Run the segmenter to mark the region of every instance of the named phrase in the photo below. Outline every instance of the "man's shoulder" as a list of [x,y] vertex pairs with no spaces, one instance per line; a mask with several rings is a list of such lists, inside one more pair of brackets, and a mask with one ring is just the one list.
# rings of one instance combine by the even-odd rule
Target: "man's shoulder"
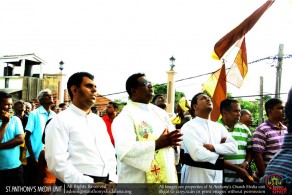
[[271,123],[270,125],[268,121],[266,121],[264,122],[258,126],[255,130],[255,132],[266,132],[271,130],[272,128]]
[[21,122],[20,118],[17,116],[14,115],[10,117],[10,120],[17,121]]
[[149,103],[149,107],[150,107],[157,112],[164,115],[167,115],[167,112],[163,109],[151,103]]
[[249,128],[244,124],[243,124],[239,122],[235,124],[234,129],[239,131],[250,132]]

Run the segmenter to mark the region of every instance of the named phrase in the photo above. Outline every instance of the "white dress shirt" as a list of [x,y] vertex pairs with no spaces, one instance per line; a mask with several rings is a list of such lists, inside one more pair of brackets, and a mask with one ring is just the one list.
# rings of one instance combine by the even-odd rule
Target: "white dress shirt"
[[45,145],[46,150],[45,155],[49,170],[60,180],[65,183],[94,183],[93,179],[87,175],[102,177],[106,177],[109,173],[109,180],[117,183],[116,166],[116,161],[114,148],[111,142],[104,122],[98,115],[91,113],[87,114],[83,111],[72,104],[68,108],[57,115],[50,122],[46,128]]

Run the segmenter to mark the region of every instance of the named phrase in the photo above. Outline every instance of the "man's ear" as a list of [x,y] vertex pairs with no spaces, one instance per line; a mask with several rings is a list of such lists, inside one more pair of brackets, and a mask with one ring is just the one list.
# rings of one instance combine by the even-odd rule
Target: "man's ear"
[[269,117],[272,111],[271,107],[270,109],[269,107],[267,110]]
[[132,97],[136,95],[136,88],[131,88],[131,93],[132,95],[131,94]]
[[73,95],[77,94],[77,87],[74,85],[70,87],[70,89]]

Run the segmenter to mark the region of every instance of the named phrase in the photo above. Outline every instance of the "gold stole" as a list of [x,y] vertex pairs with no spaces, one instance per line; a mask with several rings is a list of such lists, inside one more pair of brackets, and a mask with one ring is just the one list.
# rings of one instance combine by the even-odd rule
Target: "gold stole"
[[[171,162],[166,162],[163,155],[164,149],[160,149],[160,150],[155,151],[155,155],[150,167],[148,171],[146,171],[146,175],[147,183],[169,183],[173,182],[167,177],[166,163],[173,163]],[[154,135],[153,134],[153,130],[151,125],[142,120],[139,120],[139,117],[135,117],[135,112],[131,113],[128,113],[128,116],[133,120],[135,128],[135,131],[139,141],[154,141],[158,139],[158,137]],[[130,104],[132,108],[135,108],[130,110],[133,111],[140,108],[136,105],[130,100],[128,104]],[[163,120],[155,110],[154,108],[153,111],[157,114],[158,118],[162,123],[164,121]]]

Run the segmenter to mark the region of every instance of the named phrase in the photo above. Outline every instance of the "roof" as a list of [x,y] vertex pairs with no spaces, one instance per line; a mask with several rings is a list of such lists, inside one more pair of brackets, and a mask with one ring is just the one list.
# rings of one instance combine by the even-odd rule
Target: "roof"
[[5,55],[0,57],[0,61],[4,63],[7,63],[12,64],[16,66],[21,66],[21,60],[25,59],[26,63],[26,64],[31,65],[36,65],[45,64],[46,62],[37,56],[33,53],[31,54],[13,55]]
[[5,88],[0,90],[10,94],[17,92],[22,91],[22,89],[15,89]]
[[96,105],[106,105],[111,101],[113,101],[109,99],[104,96],[103,96],[99,94],[98,95],[95,102]]

